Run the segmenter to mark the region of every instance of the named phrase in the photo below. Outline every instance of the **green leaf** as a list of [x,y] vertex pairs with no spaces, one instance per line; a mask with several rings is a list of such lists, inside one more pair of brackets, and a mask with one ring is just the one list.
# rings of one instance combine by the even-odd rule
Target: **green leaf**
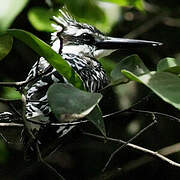
[[10,51],[12,47],[13,42],[13,38],[7,34],[3,34],[5,35],[0,36],[0,60],[4,58]]
[[58,84],[54,84],[49,88],[48,93],[48,101],[51,108],[57,119],[61,122],[70,122],[84,117],[91,112],[98,103],[102,97],[103,96],[99,93],[91,93],[80,90],[68,84],[62,83],[56,83]]
[[111,74],[112,83],[110,84],[114,85],[125,82],[127,82],[127,78],[123,75],[121,71],[124,69],[129,71],[135,74],[136,75],[141,75],[149,72],[149,71],[142,61],[139,56],[135,55],[130,55],[132,56],[129,56],[120,61],[115,67],[112,71]]
[[169,72],[176,74],[180,74],[180,60],[178,60],[174,58],[166,57],[168,58],[165,58],[159,61],[158,65],[157,66],[157,71],[160,72],[164,71]]
[[122,73],[127,77],[132,80],[143,83],[143,84],[149,88],[161,98],[168,103],[172,105],[178,109],[180,109],[180,78],[177,76],[171,73],[165,72],[150,72],[146,74],[139,76],[137,76],[131,72],[126,70],[122,70]]
[[11,35],[22,41],[31,48],[38,54],[41,56],[42,56],[63,76],[71,83],[76,87],[79,88],[84,89],[82,81],[78,75],[70,66],[65,60],[61,58],[61,56],[54,51],[50,46],[43,41],[41,40],[31,33],[23,30],[13,29],[9,29],[7,32]]
[[104,21],[105,19],[104,13],[97,5],[95,0],[64,0],[64,2],[69,10],[77,17],[85,19],[88,19],[90,21]]
[[100,1],[112,2],[110,3],[115,3],[121,6],[131,6],[136,8],[140,10],[141,10],[145,9],[143,7],[143,0],[102,0]]
[[9,99],[14,99],[12,100],[16,99],[19,100],[17,99],[21,100],[21,95],[18,91],[17,92],[15,88],[5,87],[2,88],[3,92],[1,96],[2,98]]
[[7,29],[11,24],[18,14],[21,12],[28,2],[28,0],[0,0],[0,32],[7,30]]
[[53,113],[54,113],[57,119],[61,122],[69,122],[87,117],[87,119],[93,123],[100,131],[104,136],[106,134],[105,130],[105,126],[104,123],[100,109],[97,104],[98,104],[102,97],[103,96],[99,93],[91,93],[83,91],[80,90],[70,85],[62,83],[58,83],[51,86],[48,91],[48,101]]
[[106,57],[104,58],[102,58],[98,60],[101,64],[105,70],[108,75],[110,75],[111,71],[113,70],[116,65],[116,64],[113,60],[109,59]]
[[41,7],[35,7],[31,8],[28,12],[28,18],[31,23],[35,29],[36,29],[40,31],[53,32],[54,30],[51,25],[52,21],[51,23],[50,18],[52,18],[52,16],[56,16],[58,13],[58,11],[49,10],[49,9]]
[[100,3],[96,0],[75,0],[77,1],[71,0],[64,0],[64,2],[68,8],[71,13],[75,16],[77,20],[84,23],[84,22],[92,25],[96,27],[103,32],[108,33],[106,32],[110,32],[115,23],[119,20],[120,14],[119,6],[118,6],[115,4],[109,3],[108,5],[106,4]]
[[100,131],[104,136],[106,136],[106,132],[103,118],[102,117],[102,113],[98,105],[90,112],[91,113],[87,115],[87,119],[93,123]]
[[92,22],[90,22],[90,23],[106,34],[111,32],[113,27],[118,23],[121,18],[121,9],[117,4],[109,3],[98,3],[97,5],[103,10],[105,17],[106,18],[102,21],[98,21],[96,20]]

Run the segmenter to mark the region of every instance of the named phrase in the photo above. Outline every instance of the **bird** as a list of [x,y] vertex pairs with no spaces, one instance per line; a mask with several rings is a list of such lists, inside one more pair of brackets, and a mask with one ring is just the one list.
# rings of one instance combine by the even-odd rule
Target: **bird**
[[[122,49],[151,46],[161,46],[160,42],[142,40],[118,38],[107,36],[95,27],[85,23],[81,23],[75,20],[70,14],[67,9],[64,8],[59,10],[59,15],[52,17],[53,25],[55,32],[51,33],[51,48],[62,57],[72,68],[79,76],[83,83],[85,90],[92,93],[97,92],[104,88],[110,82],[104,69],[98,60],[103,57],[107,56],[117,50]],[[48,124],[52,122],[58,122],[49,105],[47,96],[48,88],[55,83],[64,83],[69,84],[68,80],[64,77],[51,65],[48,62],[44,57],[40,57],[32,67],[26,79],[29,83],[24,87],[26,100],[25,111],[25,117],[27,120],[27,125],[29,130],[35,137],[39,138],[39,144],[43,144],[40,139],[44,138],[47,139],[47,137],[42,137],[45,133],[43,132],[48,132],[49,128]],[[62,126],[56,128],[54,133],[60,138],[69,133],[75,126]],[[10,117],[12,118],[10,114],[5,114],[2,115],[7,118]],[[29,147],[33,152],[33,145]],[[27,137],[26,137],[24,142],[28,142]]]

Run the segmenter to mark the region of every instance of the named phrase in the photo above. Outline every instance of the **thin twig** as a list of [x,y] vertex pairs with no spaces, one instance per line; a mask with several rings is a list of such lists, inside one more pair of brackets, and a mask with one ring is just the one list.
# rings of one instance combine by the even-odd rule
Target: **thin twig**
[[157,115],[164,116],[170,119],[174,120],[179,123],[180,123],[180,119],[174,116],[163,113],[150,111],[144,110],[135,109],[131,109],[132,112],[143,113],[152,114]]
[[[123,167],[122,165],[123,172],[127,172],[134,169],[139,167],[147,163],[152,161],[153,159],[152,157],[148,156],[143,156],[141,157],[136,160],[131,161],[125,165]],[[176,143],[178,144],[174,144],[163,148],[157,151],[159,153],[164,156],[165,156],[176,153],[180,151],[180,143]]]
[[11,144],[12,145],[22,145],[22,143],[17,143],[16,141],[16,143],[8,141],[6,137],[1,133],[0,132],[0,136],[5,143],[9,145]]
[[0,86],[9,87],[19,88],[20,87],[24,85],[27,81],[22,81],[18,82],[0,82]]
[[165,17],[164,16],[163,22],[165,25],[173,27],[178,27],[179,28],[180,27],[180,23],[179,18]]
[[6,137],[1,133],[0,132],[0,136],[6,144],[13,144],[13,143],[8,141]]
[[14,102],[18,102],[22,100],[20,99],[12,99],[0,98],[0,102],[5,103]]
[[46,166],[53,172],[55,173],[60,180],[65,180],[65,179],[62,175],[57,172],[57,170],[44,160],[41,155],[41,151],[40,151],[38,143],[36,141],[36,148],[38,155],[39,161],[41,162]]
[[127,144],[131,142],[147,130],[155,124],[157,123],[156,118],[154,114],[152,114],[153,120],[153,122],[152,122],[147,126],[141,130],[134,136],[125,143],[115,150],[110,156],[103,169],[102,168],[103,173],[107,168],[110,163],[116,154],[125,147],[127,146]]
[[80,120],[82,121],[78,121],[66,123],[50,123],[50,125],[55,126],[72,126],[79,125],[80,124],[90,122],[87,120]]
[[[122,110],[111,113],[103,116],[103,118],[107,118],[113,116],[118,115],[124,112],[131,112],[144,113],[157,115],[164,116],[170,119],[177,121],[179,124],[180,120],[180,119],[174,116],[172,116],[168,114],[157,112],[142,110],[140,110],[132,108],[133,107],[137,105],[138,104],[140,103],[137,103],[135,104],[129,108]],[[69,123],[50,123],[50,125],[55,126],[62,126],[73,125],[71,126],[77,125],[82,123],[86,123],[90,121],[87,120],[83,120],[81,121],[77,121]],[[1,123],[0,122],[0,126],[19,127],[23,127],[24,125],[20,123],[12,123],[14,122],[8,123],[3,123],[5,122]]]
[[[90,122],[87,120],[82,120],[82,121],[67,123],[51,123],[48,125],[55,126],[72,126],[79,125],[80,124]],[[0,127],[24,127],[24,124],[22,123],[13,123],[15,122],[5,123],[3,122],[2,124],[0,121]],[[32,122],[34,123],[34,121],[29,121]]]
[[[176,167],[180,168],[180,164],[171,160],[167,158],[161,154],[155,151],[150,150],[146,148],[144,148],[140,146],[130,143],[127,143],[127,146],[132,148],[133,149],[140,151],[141,151],[148,154],[152,156],[169,164]],[[88,136],[93,137],[97,139],[103,140],[103,141],[107,140],[113,142],[119,143],[122,144],[126,144],[126,142],[122,140],[118,139],[110,138],[111,137],[106,137],[98,135],[85,132],[83,132],[83,134]]]
[[2,122],[4,123],[0,123],[0,127],[24,127],[24,124],[18,123],[9,122],[11,123],[6,123]]
[[148,31],[154,27],[154,26],[160,22],[162,22],[163,18],[163,17],[165,14],[164,12],[162,13],[161,14],[156,16],[157,17],[154,17],[150,20],[144,23],[135,29],[124,36],[124,38],[135,38],[144,33]]
[[18,89],[22,87],[27,85],[29,83],[37,79],[43,75],[47,73],[47,71],[52,67],[50,66],[42,73],[38,74],[30,79],[24,80],[26,81],[14,82],[0,82],[0,86],[10,87],[14,87],[14,88]]
[[22,119],[22,115],[21,114],[15,107],[12,103],[13,102],[9,102],[8,105],[17,116],[21,119]]
[[[122,174],[124,175],[130,171],[131,171],[140,167],[143,166],[143,165],[153,161],[155,159],[151,156],[145,155],[135,160],[131,160],[131,161],[126,163],[126,164],[121,166],[121,168],[115,168],[109,171],[107,171],[92,179],[91,180],[101,179],[105,180],[109,180],[113,179],[117,177],[120,178]],[[165,156],[176,153],[180,151],[180,143],[177,143],[163,148],[157,151],[164,156]]]
[[125,109],[114,112],[106,115],[103,115],[103,118],[107,118],[113,116],[118,115],[125,112],[130,112],[131,110],[131,109],[145,101],[149,99],[148,98],[153,94],[151,93],[146,96],[142,98],[135,103],[129,107]]

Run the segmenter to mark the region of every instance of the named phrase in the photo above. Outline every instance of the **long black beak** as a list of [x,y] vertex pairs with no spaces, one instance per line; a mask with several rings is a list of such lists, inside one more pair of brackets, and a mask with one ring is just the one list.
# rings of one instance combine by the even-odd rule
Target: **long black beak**
[[132,39],[118,38],[108,37],[107,39],[103,40],[98,40],[96,41],[96,45],[98,49],[122,49],[131,48],[146,47],[150,47],[161,46],[163,43],[152,41],[140,40]]

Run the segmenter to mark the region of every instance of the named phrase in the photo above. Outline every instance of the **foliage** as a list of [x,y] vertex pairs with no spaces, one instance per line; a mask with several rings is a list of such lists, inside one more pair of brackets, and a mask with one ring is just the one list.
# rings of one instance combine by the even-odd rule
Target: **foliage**
[[166,71],[164,72],[169,72],[179,75],[180,73],[180,61],[174,58],[170,58],[168,57],[166,58],[165,58],[159,61],[159,63],[157,65],[157,71],[159,72]]
[[[108,85],[111,86],[118,85],[122,83],[126,83],[128,80],[134,80],[143,84],[148,87],[164,100],[179,109],[180,109],[180,103],[178,100],[178,91],[176,91],[180,86],[180,82],[178,76],[176,75],[160,71],[167,71],[173,73],[179,74],[179,62],[174,59],[168,58],[161,60],[157,67],[157,72],[150,72],[146,67],[141,59],[137,55],[133,55],[122,60],[115,66],[111,73],[111,83]],[[61,58],[59,54],[52,50],[51,47],[31,33],[22,30],[14,29],[9,29],[7,34],[1,36],[1,41],[0,45],[2,50],[0,55],[1,59],[10,51],[12,44],[12,36],[13,36],[22,41],[27,45],[31,47],[34,51],[45,58],[51,64],[55,67],[60,74],[61,74],[71,83],[77,88],[83,89],[82,82],[79,77],[73,69]],[[77,0],[78,9],[72,6],[75,1],[64,1],[67,7],[75,14],[79,17],[82,16],[90,22],[92,18],[96,18],[99,22],[104,18],[102,10],[100,10],[95,1],[86,0],[82,2]],[[29,9],[31,10],[28,13],[28,17],[36,29],[40,30],[51,31],[50,25],[47,19],[53,15],[57,14],[57,11],[52,11],[44,8],[38,7]],[[53,96],[50,100],[52,108],[58,118],[61,111],[56,109],[58,103],[62,102],[56,100],[53,95],[61,92],[61,91],[56,92],[55,88],[52,87],[51,91],[50,91]],[[88,112],[83,116],[87,116],[95,106],[99,100],[99,97],[94,103],[90,103],[86,110],[82,106],[86,107],[85,101],[78,106],[82,110],[80,114],[77,109],[77,116],[82,116],[85,110]],[[139,0],[135,1],[114,1],[107,1],[112,2],[121,5],[130,5],[142,9],[142,1]],[[100,124],[95,123],[100,130],[105,135],[103,122],[100,116],[100,111],[98,107],[96,109],[96,113],[92,116],[96,119],[100,119]],[[93,15],[91,14],[95,12],[90,10],[94,7],[98,13]],[[86,9],[85,14],[80,14],[85,11],[79,11],[79,8]],[[74,88],[75,98],[77,95],[75,92],[79,92]],[[6,39],[6,44],[1,42]],[[71,114],[75,114],[72,106],[73,113],[72,111]],[[63,88],[63,84],[62,87],[57,88],[59,89]],[[64,93],[62,96],[66,97]],[[69,87],[72,92],[74,91]],[[167,81],[169,85],[167,87]],[[61,97],[60,100],[64,100]],[[91,110],[88,111],[89,107]],[[55,101],[52,101],[53,98]]]
[[94,123],[105,136],[105,130],[104,123],[102,118],[102,114],[100,112],[99,108],[96,106],[99,102],[102,97],[103,96],[99,93],[91,93],[79,90],[80,89],[75,88],[70,85],[62,83],[58,83],[51,86],[48,91],[48,101],[51,107],[51,108],[55,115],[57,119],[61,122],[70,122],[76,120],[81,119],[87,116],[88,119]]
[[[77,74],[68,64],[65,60],[61,58],[61,56],[51,49],[51,47],[41,40],[32,34],[28,32],[21,30],[14,29],[10,29],[6,32],[11,35],[22,41],[28,45],[36,52],[41,56],[42,56],[47,60],[48,60],[50,64],[56,68],[58,72],[62,75],[71,83],[76,87],[82,89],[84,89],[81,80]],[[99,108],[96,108],[96,111],[93,111],[91,112],[96,114],[93,115],[93,114],[88,117],[94,116],[92,117],[96,117],[97,121],[93,121],[97,126],[98,128],[101,127],[100,131],[104,133],[102,134],[105,134],[104,130],[104,126],[103,122],[99,116],[101,114]],[[85,110],[82,113],[81,111],[82,114],[87,110],[86,114],[84,116],[90,113],[91,111],[83,108],[83,106],[85,106],[86,101],[83,101],[83,103],[81,103],[79,107]],[[53,101],[53,106],[51,102],[52,107],[56,107],[58,102],[57,99],[57,98],[54,99],[57,101]],[[97,103],[98,102],[93,102],[95,103],[88,104],[92,107],[93,107],[91,110],[93,109]],[[77,94],[74,94],[74,102],[76,98],[77,100]],[[52,94],[56,94],[56,90],[54,88],[54,92],[53,90]],[[62,95],[66,97],[66,102],[68,97],[64,94]],[[101,124],[99,126],[99,121],[97,120],[101,120]],[[67,107],[67,111],[69,108],[70,107]],[[56,113],[54,114],[57,114],[57,111],[55,110]],[[71,105],[72,109],[70,110],[73,110],[73,108]],[[58,88],[58,90],[60,89],[62,88]],[[90,102],[89,100],[86,102]],[[62,100],[62,98],[59,99]],[[61,113],[61,111],[58,112]],[[75,112],[78,113],[78,112],[79,111]],[[99,112],[99,113],[97,112],[98,110]],[[76,119],[78,119],[77,116]],[[93,119],[91,118],[90,118],[91,120]],[[75,89],[74,90],[76,93]]]
[[10,0],[3,1],[5,0],[0,0],[0,5],[1,3],[0,10],[0,32],[5,31],[12,23],[15,18],[23,9],[26,5],[28,1],[29,0],[22,0],[18,1]]
[[[101,110],[98,104],[102,97],[102,93],[89,93],[85,92],[80,78],[72,68],[55,52],[51,49],[49,45],[30,32],[18,29],[11,29],[7,30],[12,24],[13,21],[16,17],[24,8],[28,1],[26,0],[16,3],[12,0],[7,0],[2,7],[3,11],[0,10],[0,32],[3,36],[0,36],[0,60],[6,57],[11,50],[13,41],[13,37],[23,42],[32,49],[39,55],[47,59],[50,64],[56,68],[58,72],[64,76],[74,87],[67,84],[65,88],[63,84],[56,84],[50,87],[48,96],[50,104],[54,114],[58,117],[64,114],[70,116],[70,121],[76,119],[84,117],[94,124],[101,132],[105,136],[111,132],[106,132]],[[156,68],[148,68],[144,63],[149,63],[147,59],[143,57],[142,59],[136,55],[132,55],[123,59],[119,56],[117,59],[121,62],[117,63],[111,59],[101,59],[100,61],[108,73],[110,80],[108,87],[115,87],[121,89],[122,84],[129,85],[132,81],[140,84],[156,94],[160,99],[169,104],[176,108],[177,112],[180,108],[180,100],[179,96],[180,82],[180,59],[168,57],[160,60]],[[49,4],[50,8],[46,6],[34,6],[29,8],[27,13],[28,19],[31,24],[36,30],[46,32],[52,32],[53,30],[50,25],[51,21],[48,19],[53,15],[58,14],[57,7],[65,5],[69,8],[71,12],[78,20],[92,24],[98,27],[104,32],[112,32],[114,25],[122,19],[121,13],[123,13],[120,6],[126,6],[140,10],[144,10],[143,4],[142,0],[90,0],[79,1],[69,0],[51,0]],[[3,88],[3,98],[9,98],[20,99],[20,95],[16,93],[13,88]],[[113,127],[116,131],[122,135],[125,132],[119,132],[123,129],[119,127]],[[3,151],[3,155],[5,158],[4,147],[0,142],[0,151]],[[67,102],[67,94],[71,94],[71,102]],[[157,55],[152,56],[152,62],[156,62]],[[103,91],[103,96],[105,99],[110,97]],[[61,104],[65,104],[63,111],[57,107],[62,107]],[[106,2],[111,10],[106,8]],[[117,26],[115,31],[119,31],[119,26]],[[126,32],[126,26],[130,22],[126,22],[125,27]],[[141,17],[138,13],[137,19]],[[178,47],[172,46],[175,50]],[[136,125],[137,121],[131,124]],[[143,14],[143,24],[145,19]],[[127,118],[122,117],[122,121]],[[4,8],[7,4],[8,8]],[[9,60],[9,65],[12,63]],[[110,109],[112,104],[109,104]],[[140,129],[140,124],[137,125]],[[5,161],[0,158],[0,161]],[[171,22],[170,20],[165,23]],[[166,137],[167,140],[170,137]],[[74,113],[76,118],[74,118]]]
[[51,21],[49,20],[53,17],[51,16],[56,16],[58,13],[59,12],[54,10],[54,11],[47,8],[39,7],[34,7],[30,9],[28,13],[28,18],[31,23],[35,29],[37,29],[39,31],[53,32],[54,30],[51,25]]
[[[174,59],[167,58],[162,60],[161,60],[159,64],[158,65],[158,71],[148,71],[146,67],[143,65],[139,68],[139,62],[133,65],[135,66],[132,67],[138,67],[138,71],[136,71],[136,68],[131,68],[131,70],[127,70],[129,69],[123,66],[121,72],[128,78],[135,81],[142,83],[149,88],[161,98],[165,101],[169,103],[178,109],[180,109],[179,89],[180,87],[180,80],[177,74],[174,74],[174,72],[178,73],[178,63],[174,63],[177,61]],[[129,59],[127,63],[127,64],[131,64],[131,59]],[[172,74],[172,67],[177,70],[177,71],[174,70]],[[169,72],[162,72],[164,71],[168,71],[169,69]],[[141,64],[143,64],[143,63],[141,60]]]
[[[142,83],[148,87],[153,91],[160,97],[165,101],[171,104],[180,110],[179,92],[176,90],[180,89],[180,81],[177,75],[166,72],[160,72],[166,70],[166,71],[174,69],[176,70],[172,71],[178,73],[179,63],[174,59],[167,58],[163,60],[161,60],[158,66],[158,72],[150,72],[139,57],[137,55],[133,55],[123,60],[113,69],[111,74],[112,80],[111,85],[117,85],[121,83],[126,82],[126,80],[123,75],[129,79],[137,81]],[[20,30],[8,30],[8,33],[23,41],[33,49],[40,55],[46,58],[59,72],[61,74],[71,83],[78,88],[82,88],[82,83],[78,76],[66,62],[60,56],[60,55],[53,51],[47,44],[30,33]],[[84,110],[80,113],[82,113],[91,107],[94,107],[97,103],[97,101],[92,104],[89,104],[90,107],[86,109],[83,109],[86,101],[84,101],[79,107]],[[51,106],[56,107],[58,102],[54,100]],[[55,114],[59,117],[60,109],[58,114],[56,109],[54,110]],[[56,94],[56,88],[52,88],[55,90],[50,94]],[[75,92],[74,97],[74,103],[77,95]],[[89,114],[92,111],[88,111],[85,115]],[[105,127],[102,123],[99,127]],[[99,130],[103,132],[105,130],[101,129]],[[64,96],[67,98],[64,93],[62,96]],[[53,95],[53,98],[50,98],[56,100]],[[74,89],[74,92],[78,91]],[[72,114],[76,112],[73,111]],[[59,99],[62,100],[62,98]],[[61,102],[64,103],[64,101]],[[103,123],[103,121],[100,122]],[[62,88],[57,88],[60,89]],[[57,91],[60,92],[62,91]],[[77,113],[78,115],[78,110]]]
[[139,57],[140,56],[134,55],[132,55],[120,61],[115,67],[112,71],[111,74],[111,82],[112,80],[111,84],[114,85],[122,83],[127,81],[127,77],[126,79],[125,77],[120,70],[123,69],[121,70],[125,69],[130,71],[137,75],[139,75],[144,74],[149,72],[149,71],[146,67],[143,62]]
[[105,1],[115,3],[121,6],[131,6],[136,8],[140,10],[143,10],[143,1],[141,0],[102,0],[100,1]]
[[10,29],[6,32],[11,35],[22,41],[29,46],[37,53],[41,56],[45,58],[48,62],[54,66],[60,74],[61,74],[71,83],[76,87],[81,88],[83,88],[82,83],[82,82],[77,74],[68,64],[65,60],[61,58],[61,56],[53,50],[51,48],[48,44],[38,38],[34,35],[29,32],[27,32],[22,30],[14,29]]
[[21,100],[21,94],[14,88],[7,87],[3,87],[2,92],[3,92],[1,96],[0,95],[1,98],[10,99],[15,99],[13,100],[17,99]]
[[11,50],[13,41],[13,38],[10,36],[6,34],[7,35],[0,36],[0,53],[1,51],[0,56],[0,60],[4,58]]
[[[104,1],[108,3],[113,3],[117,5],[134,7],[140,10],[143,10],[143,4],[142,0],[134,0],[136,1],[128,0],[75,0],[77,1],[71,0],[53,0],[48,3],[47,4],[51,6],[55,5],[59,7],[58,8],[62,6],[62,5],[66,5],[70,11],[77,19],[94,25],[101,29],[102,31],[106,32],[110,31],[112,26],[118,21],[119,17],[117,12],[119,12],[119,8],[110,4],[106,6],[102,5],[103,4],[99,3]],[[28,18],[30,22],[37,30],[42,31],[52,32],[53,30],[51,26],[50,27],[51,22],[50,19],[52,16],[57,14],[57,8],[52,9],[48,9],[44,7],[32,7],[28,12]],[[0,24],[1,24],[0,28],[0,32],[3,32],[9,28],[13,21],[16,17],[23,9],[28,2],[28,0],[23,0],[16,2],[13,0],[8,0],[4,2],[1,3],[2,0],[0,1],[1,5],[3,3],[2,10],[0,8]],[[109,16],[109,12],[110,8],[112,10],[111,13],[111,17]],[[13,7],[13,11],[11,10]]]

